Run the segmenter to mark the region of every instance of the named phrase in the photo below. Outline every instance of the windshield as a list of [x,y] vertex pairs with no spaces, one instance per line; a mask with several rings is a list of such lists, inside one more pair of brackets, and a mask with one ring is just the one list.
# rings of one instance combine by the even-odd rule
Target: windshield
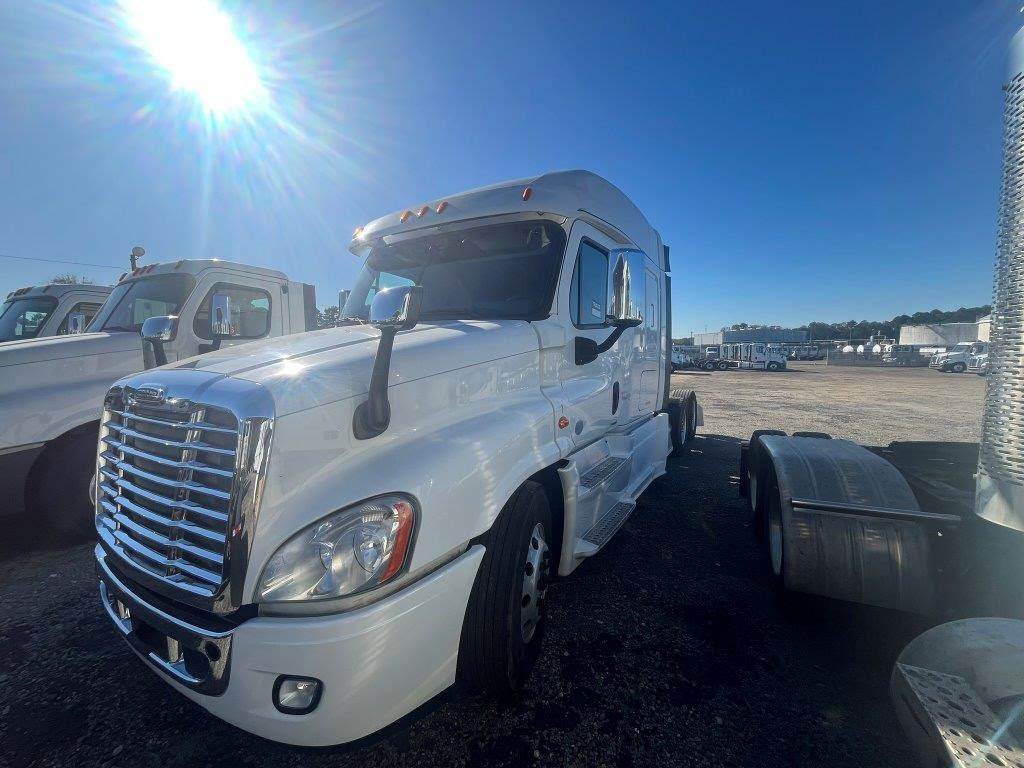
[[433,234],[378,245],[370,253],[342,313],[343,317],[368,320],[370,305],[378,290],[401,285],[420,285],[424,288],[421,320],[497,319],[540,319],[548,316],[558,270],[561,264],[566,238],[564,230],[553,222],[533,219]]
[[5,302],[0,309],[0,342],[33,338],[37,336],[47,320],[56,308],[58,303],[56,298],[49,296],[37,296],[17,299]]
[[172,274],[143,277],[139,279],[118,284],[112,292],[89,328],[90,331],[140,331],[145,320],[154,317],[177,315],[192,289],[194,281],[190,275]]

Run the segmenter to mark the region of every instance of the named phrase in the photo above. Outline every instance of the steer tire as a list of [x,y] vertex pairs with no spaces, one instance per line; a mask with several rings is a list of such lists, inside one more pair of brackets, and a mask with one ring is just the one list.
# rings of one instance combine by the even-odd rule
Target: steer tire
[[696,433],[696,420],[697,416],[696,397],[695,393],[689,390],[675,389],[670,394],[668,409],[672,445],[673,449],[672,456],[678,456],[682,454],[686,446]]
[[[557,551],[548,499],[543,486],[527,480],[509,500],[482,541],[486,550],[475,580],[463,624],[458,661],[458,673],[461,685],[469,691],[509,696],[519,690],[531,671],[539,654],[545,627],[545,592],[551,580]],[[540,598],[535,601],[540,615],[528,637],[523,622],[526,607],[527,581],[536,571],[541,589]],[[536,553],[541,553],[539,572],[528,559]],[[534,534],[539,525],[543,533],[540,542]]]
[[94,432],[88,431],[81,434],[67,437],[46,450],[39,458],[40,464],[34,471],[30,481],[32,485],[31,504],[35,514],[45,520],[49,532],[56,541],[65,542],[81,541],[95,536],[94,509],[89,496],[89,485],[95,473],[96,461],[97,437]]
[[967,366],[962,362],[957,362],[952,365],[950,369],[954,373],[960,374],[965,372]]

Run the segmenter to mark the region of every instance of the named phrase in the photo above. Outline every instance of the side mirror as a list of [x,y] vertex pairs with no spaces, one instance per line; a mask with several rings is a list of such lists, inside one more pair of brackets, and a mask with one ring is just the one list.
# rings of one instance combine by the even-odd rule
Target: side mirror
[[417,324],[422,303],[423,290],[421,286],[399,286],[380,291],[375,295],[370,308],[370,323],[382,330],[392,329],[395,331],[412,329]]
[[[624,251],[613,252],[615,259],[610,276],[610,306],[607,321],[613,326],[627,328],[639,326],[643,322],[642,309],[632,298],[632,287],[633,277],[630,265],[629,252]],[[637,279],[644,280],[644,275],[640,274]]]
[[144,362],[147,369],[151,367],[166,365],[167,359],[163,344],[175,338],[178,324],[178,316],[155,316],[144,321],[141,331],[142,338],[152,350],[154,363],[150,365],[144,351]]
[[67,317],[67,333],[70,335],[76,335],[84,332],[86,323],[86,317],[84,313],[78,312],[72,312]]
[[387,394],[390,365],[394,339],[398,331],[411,329],[417,324],[422,303],[423,290],[422,286],[400,286],[380,291],[375,296],[370,308],[370,323],[381,330],[381,335],[372,370],[367,400],[356,407],[353,420],[353,435],[361,440],[374,437],[386,430],[390,422],[390,405]]
[[231,300],[229,295],[225,293],[215,293],[212,298],[210,313],[210,330],[211,334],[215,339],[232,336],[231,317]]

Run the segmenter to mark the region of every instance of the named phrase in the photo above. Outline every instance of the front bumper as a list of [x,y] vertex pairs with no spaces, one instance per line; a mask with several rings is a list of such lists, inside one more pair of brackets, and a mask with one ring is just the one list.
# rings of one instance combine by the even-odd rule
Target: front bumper
[[[97,546],[96,553],[101,599],[117,629],[137,654],[180,692],[223,720],[247,731],[275,741],[306,746],[322,746],[349,742],[380,730],[434,697],[454,683],[461,631],[467,603],[484,550],[479,545],[405,589],[364,608],[336,615],[313,617],[255,617],[227,630],[211,630],[177,617],[147,602],[108,566],[105,552]],[[281,675],[317,678],[324,686],[318,706],[308,714],[292,715],[279,712],[272,701],[274,682]]]

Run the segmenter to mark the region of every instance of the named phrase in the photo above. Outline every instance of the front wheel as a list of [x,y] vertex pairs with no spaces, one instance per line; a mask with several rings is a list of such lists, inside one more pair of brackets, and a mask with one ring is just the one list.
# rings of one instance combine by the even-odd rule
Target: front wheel
[[41,463],[31,480],[33,486],[32,501],[36,514],[46,520],[50,533],[58,540],[67,542],[84,540],[95,536],[94,509],[91,499],[91,484],[95,476],[97,437],[95,433],[87,432],[76,436],[66,438],[46,451],[40,458]]
[[767,369],[770,371],[778,371],[781,367],[779,363],[772,361],[767,364]]
[[459,676],[463,684],[471,690],[508,695],[518,690],[527,678],[538,657],[545,626],[547,588],[552,578],[553,532],[550,509],[545,491],[540,484],[528,481],[512,496],[485,537],[486,551],[476,578],[464,621],[459,656]]
[[966,365],[961,362],[956,362],[951,367],[951,371],[955,373],[963,373],[966,369]]

